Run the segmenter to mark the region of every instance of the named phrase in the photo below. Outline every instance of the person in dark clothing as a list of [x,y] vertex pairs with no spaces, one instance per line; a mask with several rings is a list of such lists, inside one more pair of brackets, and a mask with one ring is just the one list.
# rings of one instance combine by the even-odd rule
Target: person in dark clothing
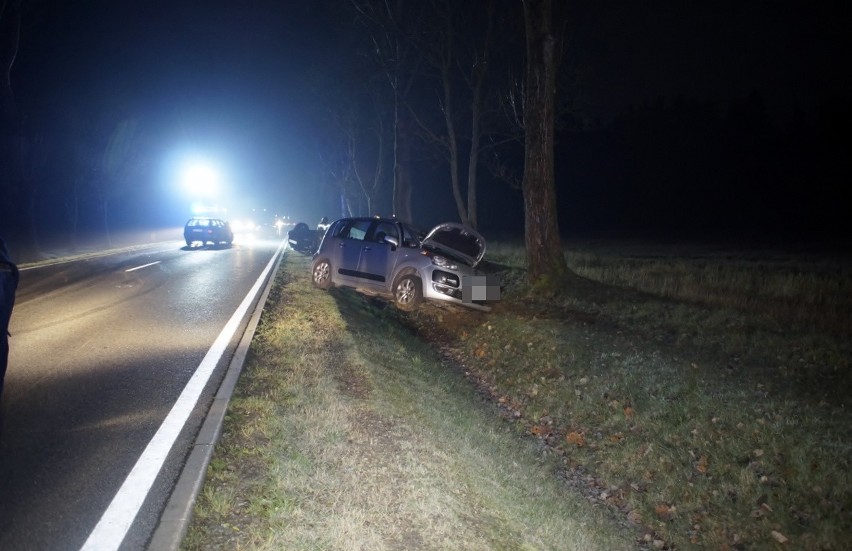
[[[0,237],[0,400],[2,400],[3,383],[7,369],[9,348],[8,343],[9,332],[8,334],[9,323],[15,299],[15,295],[19,279],[19,272],[17,267],[11,260],[4,240]],[[2,429],[2,408],[0,408],[0,429]]]

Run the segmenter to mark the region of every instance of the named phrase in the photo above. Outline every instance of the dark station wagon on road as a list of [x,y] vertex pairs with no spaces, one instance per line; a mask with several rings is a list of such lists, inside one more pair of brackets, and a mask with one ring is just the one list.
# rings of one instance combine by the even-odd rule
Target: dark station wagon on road
[[482,236],[472,229],[456,223],[440,224],[425,235],[413,227],[392,218],[359,218],[343,218],[330,225],[314,257],[312,264],[312,281],[317,287],[326,289],[332,286],[350,287],[367,293],[390,297],[401,310],[412,310],[424,299],[485,310],[489,309],[484,300],[478,300],[470,291],[475,278],[485,279],[475,268],[485,254],[486,244]]
[[229,246],[233,243],[234,235],[229,223],[218,218],[200,217],[194,217],[187,221],[184,230],[184,236],[187,246],[191,247],[195,243],[199,243],[203,246],[209,243],[213,245],[225,244]]

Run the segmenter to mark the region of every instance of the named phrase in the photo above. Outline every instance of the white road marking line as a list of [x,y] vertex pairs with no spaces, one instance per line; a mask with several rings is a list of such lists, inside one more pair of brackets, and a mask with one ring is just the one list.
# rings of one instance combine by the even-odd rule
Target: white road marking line
[[139,266],[125,270],[125,272],[130,272],[144,268],[161,263],[161,261],[157,261]]
[[[24,264],[19,266],[19,271],[25,271],[75,262],[80,261],[85,261],[106,256],[144,250],[147,247],[159,245],[160,243],[155,244],[134,246],[127,249],[110,250],[93,253],[85,253],[68,257],[64,257],[51,260],[47,260]],[[156,251],[152,251],[147,254],[154,255],[174,251],[173,247]],[[183,243],[181,241],[176,243]]]
[[149,443],[97,524],[82,547],[80,551],[100,551],[117,550],[125,537],[164,463],[169,452],[196,404],[215,367],[239,326],[240,322],[256,297],[282,249],[280,245],[272,258],[247,295],[214,342],[156,433]]

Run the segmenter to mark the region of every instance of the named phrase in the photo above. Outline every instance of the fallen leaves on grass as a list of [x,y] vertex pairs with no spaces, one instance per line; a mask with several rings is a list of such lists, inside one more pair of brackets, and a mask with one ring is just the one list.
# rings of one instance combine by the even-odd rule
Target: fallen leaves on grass
[[633,525],[641,525],[643,521],[641,514],[635,509],[628,512],[627,516],[627,520]]
[[706,474],[708,470],[708,459],[706,455],[701,455],[696,464],[695,468],[698,472],[702,474]]
[[660,503],[655,506],[655,513],[660,520],[667,521],[671,520],[674,516],[676,509],[674,506],[670,506],[664,503]]
[[781,533],[777,531],[774,530],[770,532],[772,536],[778,543],[783,544],[789,543],[789,539],[786,537]]
[[536,436],[547,436],[551,430],[549,426],[545,424],[540,425],[535,425],[530,428],[530,433]]
[[574,445],[578,447],[584,447],[586,444],[585,434],[583,432],[575,431],[570,431],[566,436],[566,441],[570,444]]

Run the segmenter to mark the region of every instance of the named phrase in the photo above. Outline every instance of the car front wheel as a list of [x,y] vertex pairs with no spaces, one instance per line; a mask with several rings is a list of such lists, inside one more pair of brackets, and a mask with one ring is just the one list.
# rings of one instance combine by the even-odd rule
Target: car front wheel
[[314,263],[312,271],[312,280],[315,286],[321,289],[327,289],[331,287],[331,267],[330,262],[326,259],[321,259]]
[[404,275],[397,280],[393,288],[394,300],[395,305],[401,310],[406,311],[411,311],[415,309],[422,299],[421,279],[413,275]]

